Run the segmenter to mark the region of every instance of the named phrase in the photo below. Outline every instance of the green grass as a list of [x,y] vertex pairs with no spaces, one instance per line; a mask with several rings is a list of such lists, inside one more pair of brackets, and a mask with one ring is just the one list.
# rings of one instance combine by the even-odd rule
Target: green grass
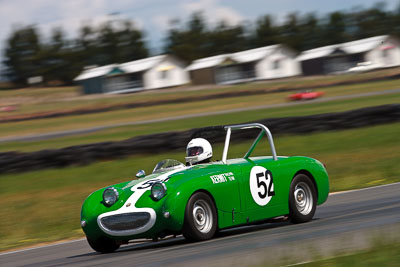
[[[262,262],[251,266],[281,266],[322,267],[348,266],[350,267],[357,266],[399,266],[400,256],[400,245],[399,236],[400,224],[396,223],[383,228],[372,228],[362,233],[364,242],[354,241],[362,237],[357,238],[351,233],[340,237],[334,236],[330,236],[328,244],[324,245],[324,241],[318,240],[311,240],[298,243],[289,244],[285,247],[277,258],[266,257]],[[261,253],[258,258],[264,258]]]
[[323,266],[324,267],[347,266],[351,267],[356,266],[380,266],[382,267],[399,266],[400,258],[400,243],[398,240],[385,244],[381,244],[373,246],[370,248],[365,250],[359,251],[349,255],[340,255],[327,259],[314,261],[312,262],[301,264],[295,265],[301,267],[319,267]]
[[[145,169],[148,174],[159,160],[166,158],[184,159],[185,147],[180,151],[174,151],[168,154],[148,155],[138,155],[118,160],[98,162],[88,166],[76,166],[60,169],[52,169],[16,174],[0,175],[0,192],[3,202],[3,207],[0,211],[0,250],[28,246],[34,244],[84,236],[79,228],[80,207],[82,202],[91,192],[102,187],[131,179],[138,169]],[[319,133],[300,136],[279,136],[275,141],[279,155],[307,155],[318,159],[326,164],[330,175],[332,192],[400,181],[400,171],[396,167],[400,161],[400,123],[386,125],[343,131]],[[20,150],[31,151],[48,148],[56,148],[79,144],[124,139],[139,135],[207,126],[238,123],[267,118],[341,111],[375,105],[400,103],[400,94],[393,94],[295,106],[283,108],[276,108],[203,117],[142,125],[113,128],[91,134],[52,139],[40,142],[17,142],[0,144],[0,151]],[[83,127],[95,126],[106,123],[113,123],[173,116],[185,114],[264,104],[283,103],[288,93],[276,93],[254,96],[238,97],[150,107],[52,119],[0,124],[0,137],[12,136]],[[156,99],[174,98],[182,95],[182,91],[171,90],[147,92],[121,96],[86,96],[79,100],[77,88],[72,87],[55,91],[48,89],[28,89],[13,91],[0,91],[1,105],[13,99],[25,104],[20,106],[20,113],[86,107],[90,105],[104,105]],[[247,84],[220,88],[185,92],[185,95],[203,95],[232,90],[256,90],[286,86],[300,86],[341,81],[362,77],[357,75],[353,76],[322,77],[314,80],[300,79],[284,81]],[[385,81],[347,86],[338,86],[324,89],[326,96],[342,95],[398,88],[398,81]],[[249,146],[249,142],[234,145],[230,151],[232,157],[240,157]],[[216,159],[220,159],[222,144],[214,145]]]
[[[133,177],[137,170],[142,169],[149,173],[158,161],[165,158],[173,158],[183,161],[185,150],[184,146],[181,151],[175,151],[167,154],[147,155],[140,155],[118,160],[98,162],[88,166],[75,166],[66,168],[45,170],[16,174],[0,175],[0,194],[2,198],[3,206],[0,212],[0,250],[4,250],[33,244],[83,236],[79,225],[80,207],[85,198],[94,190],[116,183],[129,180]],[[400,181],[400,171],[397,166],[400,161],[400,123],[343,131],[320,133],[298,136],[282,136],[275,139],[276,148],[279,155],[303,155],[316,158],[326,163],[331,183],[331,191],[340,191],[349,189],[360,188]],[[240,157],[247,149],[250,142],[233,145],[230,151],[230,157]],[[214,145],[215,155],[214,159],[220,159],[222,144]]]
[[[222,125],[240,123],[268,118],[292,116],[299,116],[342,111],[370,106],[396,103],[400,103],[400,93],[374,96],[343,100],[339,100],[322,103],[308,103],[287,107],[274,108],[232,113],[220,115],[207,116],[188,119],[184,119],[148,124],[143,124],[132,126],[126,126],[107,129],[93,133],[46,140],[44,141],[22,142],[12,142],[1,144],[0,151],[8,151],[12,150],[27,151],[33,151],[48,148],[57,148],[80,144],[107,141],[115,141],[129,138],[135,136],[168,131],[177,131],[213,125]],[[175,115],[187,112],[203,111],[210,110],[217,105],[221,108],[231,108],[235,105],[240,105],[245,106],[253,103],[240,98],[238,102],[224,105],[222,100],[214,100],[206,101],[200,105],[195,109],[191,109],[190,104],[168,105],[142,109],[111,112],[103,114],[95,114],[79,116],[72,116],[61,119],[51,119],[13,123],[0,124],[0,137],[15,136],[23,133],[30,134],[35,133],[35,129],[40,132],[51,131],[59,131],[65,128],[65,126],[79,128],[78,126],[83,127],[89,127],[88,121],[92,121],[99,124],[104,123],[108,119],[110,123],[118,122],[117,118],[124,114],[132,120],[145,119]]]

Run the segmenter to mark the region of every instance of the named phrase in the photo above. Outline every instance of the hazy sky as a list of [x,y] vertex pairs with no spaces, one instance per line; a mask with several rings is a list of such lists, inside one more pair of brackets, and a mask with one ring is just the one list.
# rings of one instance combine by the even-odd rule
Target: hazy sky
[[[210,23],[223,20],[231,24],[235,24],[244,21],[254,22],[259,16],[266,14],[274,15],[276,19],[281,20],[287,14],[294,11],[302,13],[313,12],[321,15],[335,10],[349,10],[358,6],[366,8],[372,6],[378,0],[336,0],[332,1],[320,0],[279,0],[275,1],[265,0],[191,0],[187,1],[181,0],[71,0],[65,1],[49,0],[0,0],[0,50],[2,55],[5,42],[13,27],[17,26],[33,24],[37,25],[42,35],[48,37],[51,29],[55,27],[62,27],[69,37],[73,37],[77,34],[77,30],[85,21],[96,25],[108,19],[128,18],[134,21],[138,27],[146,31],[146,39],[152,48],[161,48],[170,19],[180,18],[184,22],[188,15],[195,11],[203,11],[205,16]],[[388,9],[392,10],[400,5],[400,0],[385,0]]]

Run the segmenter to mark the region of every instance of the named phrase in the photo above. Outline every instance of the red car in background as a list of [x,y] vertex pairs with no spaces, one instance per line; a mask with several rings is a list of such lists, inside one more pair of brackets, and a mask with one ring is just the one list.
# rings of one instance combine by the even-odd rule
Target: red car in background
[[293,94],[288,97],[289,99],[294,101],[301,100],[309,100],[314,99],[320,97],[324,94],[324,92],[318,91],[303,91],[301,92],[300,92]]

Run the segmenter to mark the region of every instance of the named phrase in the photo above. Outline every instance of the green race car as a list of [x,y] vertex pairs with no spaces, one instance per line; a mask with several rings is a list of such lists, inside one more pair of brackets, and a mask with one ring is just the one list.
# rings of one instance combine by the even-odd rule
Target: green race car
[[[164,160],[157,164],[152,174],[146,176],[142,170],[137,173],[138,179],[114,185],[94,192],[84,201],[81,212],[81,225],[89,244],[94,250],[104,253],[115,251],[122,244],[126,244],[129,240],[147,238],[155,240],[166,236],[183,234],[186,239],[197,241],[211,239],[218,230],[261,221],[287,215],[292,223],[300,223],[309,221],[313,218],[316,207],[327,200],[329,189],[328,175],[323,164],[312,158],[297,156],[290,157],[277,156],[271,134],[268,128],[261,124],[254,123],[249,124],[226,126],[225,144],[221,161],[191,166],[187,166],[175,160]],[[227,159],[229,143],[232,131],[259,127],[261,131],[244,157],[237,159]],[[254,149],[265,134],[268,139],[272,156],[250,157]]]

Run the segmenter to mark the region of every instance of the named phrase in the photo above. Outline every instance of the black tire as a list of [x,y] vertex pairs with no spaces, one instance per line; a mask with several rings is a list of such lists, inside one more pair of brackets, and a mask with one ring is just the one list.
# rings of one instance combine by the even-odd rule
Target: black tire
[[214,204],[210,196],[203,192],[199,192],[192,195],[187,204],[185,211],[184,224],[182,232],[185,238],[192,241],[200,241],[207,240],[212,238],[216,232],[217,228],[217,212]]
[[289,218],[292,223],[302,223],[310,221],[313,217],[315,213],[317,201],[317,196],[315,187],[313,183],[307,175],[299,174],[294,177],[290,187],[289,200]]
[[95,240],[87,238],[87,240],[91,248],[96,251],[102,253],[109,253],[113,252],[119,248],[121,246],[120,245],[110,238],[106,237],[102,237]]

